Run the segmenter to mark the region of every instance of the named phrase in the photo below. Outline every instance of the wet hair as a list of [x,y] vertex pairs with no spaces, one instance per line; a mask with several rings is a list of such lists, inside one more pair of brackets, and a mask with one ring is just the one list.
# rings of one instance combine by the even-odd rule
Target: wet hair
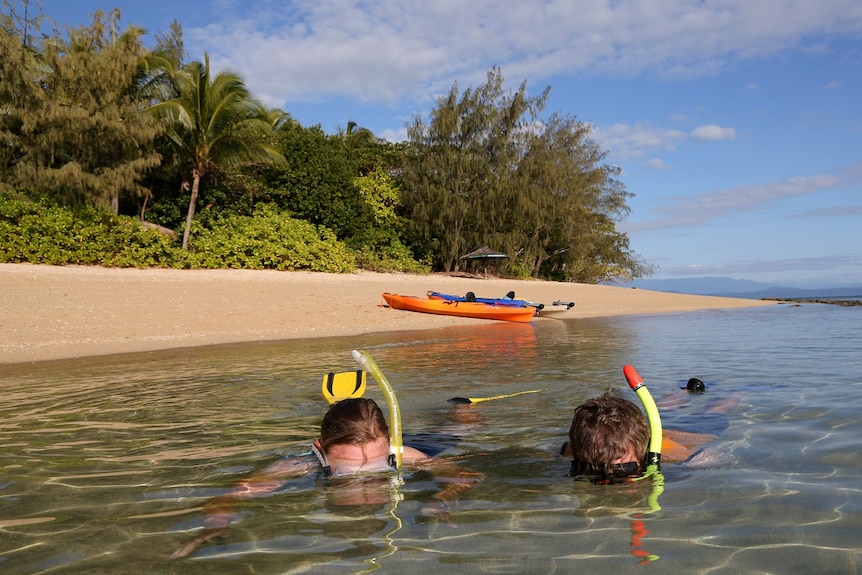
[[616,396],[609,392],[598,397],[589,399],[575,409],[569,435],[573,458],[572,473],[600,475],[612,477],[619,475],[623,468],[628,475],[638,471],[613,462],[622,458],[630,451],[639,454],[642,458],[646,453],[649,436],[649,429],[645,416],[634,403]]
[[325,454],[333,445],[344,444],[362,445],[383,437],[389,437],[389,429],[382,411],[373,400],[365,398],[348,398],[340,401],[332,405],[324,416],[320,431],[320,445]]

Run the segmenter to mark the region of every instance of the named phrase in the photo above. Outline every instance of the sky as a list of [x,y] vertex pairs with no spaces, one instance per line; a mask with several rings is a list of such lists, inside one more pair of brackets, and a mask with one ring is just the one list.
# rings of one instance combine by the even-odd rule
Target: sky
[[214,68],[239,73],[253,94],[269,107],[283,109],[301,123],[335,133],[352,121],[393,142],[406,139],[406,124],[431,112],[437,99],[457,84],[460,91],[484,84],[489,69],[498,65],[511,91],[525,83],[531,96],[551,87],[545,112],[572,116],[593,126],[593,138],[607,154],[605,161],[620,167],[632,212],[616,227],[629,236],[631,250],[655,269],[654,279],[720,276],[802,288],[862,285],[862,3],[857,0],[386,0],[42,0],[42,11],[61,25],[84,26],[96,10],[121,9],[121,24],[144,27],[147,46],[176,19],[182,26],[189,59],[202,60],[207,53]]

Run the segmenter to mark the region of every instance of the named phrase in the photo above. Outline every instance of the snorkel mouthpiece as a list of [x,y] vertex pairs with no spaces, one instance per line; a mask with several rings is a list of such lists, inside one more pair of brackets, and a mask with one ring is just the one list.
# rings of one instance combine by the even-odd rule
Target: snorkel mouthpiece
[[658,471],[660,467],[661,450],[662,442],[662,427],[659,413],[655,402],[646,386],[644,381],[633,366],[627,365],[623,369],[625,377],[631,388],[638,396],[641,401],[646,412],[650,429],[650,440],[648,448],[647,458],[648,474],[651,467],[654,471]]

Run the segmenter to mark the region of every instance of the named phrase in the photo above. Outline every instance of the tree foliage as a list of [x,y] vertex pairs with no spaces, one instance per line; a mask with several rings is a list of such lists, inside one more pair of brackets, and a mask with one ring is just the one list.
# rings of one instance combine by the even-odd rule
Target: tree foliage
[[[628,238],[616,225],[630,212],[619,168],[605,163],[606,153],[591,138],[591,126],[570,116],[545,113],[549,89],[530,97],[524,84],[506,92],[502,72],[493,67],[482,85],[462,91],[455,84],[430,112],[427,123],[419,115],[407,126],[408,142],[390,144],[352,120],[335,134],[302,125],[281,110],[266,110],[236,73],[211,71],[209,60],[187,62],[180,24],[174,21],[152,50],[143,46],[144,31],[133,26],[120,30],[120,10],[95,14],[90,25],[39,34],[41,18],[30,0],[2,0],[0,47],[0,192],[12,190],[28,197],[41,211],[6,202],[5,209],[27,211],[27,217],[0,220],[1,233],[14,235],[14,226],[23,226],[30,234],[24,244],[0,236],[0,243],[38,260],[42,246],[32,233],[37,229],[55,241],[54,247],[44,246],[46,261],[64,261],[58,250],[80,255],[79,241],[92,243],[97,254],[106,249],[98,230],[113,240],[151,245],[150,235],[114,233],[128,224],[96,218],[87,206],[122,214],[135,214],[182,233],[182,250],[152,256],[172,241],[168,235],[158,236],[158,247],[139,252],[140,260],[158,265],[273,267],[280,269],[316,269],[309,259],[323,258],[322,268],[335,269],[354,264],[380,271],[458,270],[466,253],[484,245],[509,254],[502,272],[517,276],[588,282],[650,274],[651,270],[630,251]],[[118,260],[100,256],[103,262],[129,261],[134,252],[125,252]],[[74,241],[59,238],[63,228]],[[200,245],[189,244],[193,231]]]
[[408,129],[409,146],[405,159],[403,190],[405,208],[412,227],[421,244],[430,249],[435,268],[450,271],[458,269],[460,256],[483,245],[509,254],[511,267],[528,270],[533,277],[545,276],[568,281],[597,281],[616,276],[637,275],[647,270],[628,249],[628,238],[614,227],[628,212],[626,201],[630,195],[618,179],[619,169],[602,163],[606,155],[590,137],[590,126],[573,118],[556,114],[541,118],[549,90],[536,97],[527,96],[525,83],[512,93],[504,93],[502,73],[496,67],[488,73],[486,84],[460,93],[456,84],[431,112],[427,125],[418,115]]
[[228,71],[212,75],[208,54],[203,63],[194,60],[171,75],[176,97],[154,104],[147,109],[153,116],[165,122],[169,141],[187,164],[190,170],[191,192],[182,245],[183,249],[187,249],[202,177],[211,171],[238,167],[249,164],[283,162],[283,157],[271,144],[269,140],[273,125],[272,118],[264,107],[253,98],[239,76]]
[[135,83],[145,52],[140,42],[141,30],[133,27],[119,32],[119,11],[115,10],[106,15],[97,10],[90,26],[67,29],[64,36],[57,32],[42,40],[38,50],[15,34],[4,34],[0,40],[3,86],[1,91],[3,156],[0,160],[0,178],[9,187],[27,190],[54,198],[68,205],[116,206],[120,196],[139,196],[147,192],[140,182],[146,172],[159,164],[159,157],[152,145],[161,128],[153,118],[140,114],[135,94]]
[[326,135],[318,126],[304,127],[294,120],[279,124],[275,134],[275,145],[286,160],[285,164],[263,169],[262,174],[267,199],[290,211],[294,216],[331,229],[341,239],[349,238],[366,225],[368,216],[364,203],[354,182],[357,172],[356,165],[351,161],[340,137]]
[[527,97],[525,84],[511,96],[503,93],[503,75],[495,68],[489,72],[487,82],[476,89],[468,89],[461,95],[456,84],[447,95],[439,100],[427,126],[418,115],[408,129],[409,145],[405,159],[403,196],[408,218],[416,235],[430,250],[436,268],[448,271],[456,269],[461,255],[486,243],[494,243],[494,237],[500,233],[497,223],[505,219],[506,202],[511,196],[513,169],[517,164],[520,140],[525,136],[529,122],[544,105],[547,93],[535,98]]
[[356,178],[355,183],[370,215],[369,223],[348,240],[348,244],[357,252],[361,267],[374,271],[395,271],[419,273],[428,273],[428,265],[416,261],[412,252],[403,240],[403,236],[406,226],[404,219],[397,214],[401,202],[400,191],[388,172],[378,166],[374,171]]

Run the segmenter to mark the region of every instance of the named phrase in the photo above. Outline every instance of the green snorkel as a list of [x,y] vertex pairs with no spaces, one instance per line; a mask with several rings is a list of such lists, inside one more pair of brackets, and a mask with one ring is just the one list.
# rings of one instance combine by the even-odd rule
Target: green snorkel
[[653,488],[647,500],[647,505],[651,511],[657,511],[661,509],[658,499],[664,488],[664,480],[660,467],[662,443],[662,429],[660,415],[655,402],[644,381],[633,366],[627,365],[622,369],[631,389],[635,391],[642,403],[647,415],[650,429],[650,439],[647,456],[647,466],[643,475],[635,480],[641,480],[649,477],[653,478]]
[[402,425],[399,405],[394,390],[372,357],[363,350],[352,350],[352,354],[354,358],[365,370],[373,375],[384,394],[389,409],[390,421],[390,448],[395,457],[396,470],[400,472],[402,467],[403,453]]

